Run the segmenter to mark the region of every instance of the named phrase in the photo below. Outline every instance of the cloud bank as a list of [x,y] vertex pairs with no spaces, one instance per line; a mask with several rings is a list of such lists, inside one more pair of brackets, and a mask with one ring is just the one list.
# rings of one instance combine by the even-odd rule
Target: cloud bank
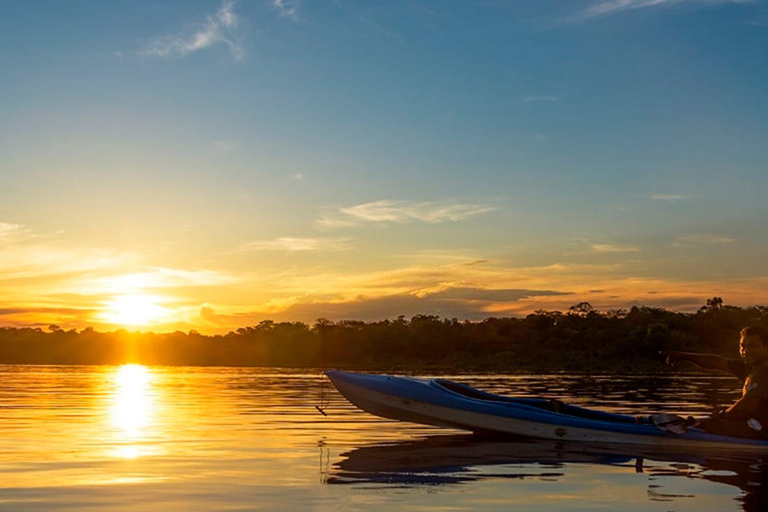
[[265,311],[229,315],[217,313],[209,304],[200,310],[200,316],[206,320],[218,325],[235,325],[239,322],[254,323],[267,319],[278,321],[294,321],[298,319],[311,322],[319,318],[324,318],[335,321],[352,319],[366,321],[376,321],[395,318],[399,316],[412,317],[418,315],[435,315],[445,318],[458,318],[464,320],[481,320],[493,315],[495,311],[502,311],[506,308],[514,308],[516,303],[534,297],[561,296],[570,293],[546,290],[495,289],[464,287],[450,287],[433,291],[392,294],[381,296],[361,296],[346,300],[331,300],[308,297],[301,300],[288,300],[284,308]]

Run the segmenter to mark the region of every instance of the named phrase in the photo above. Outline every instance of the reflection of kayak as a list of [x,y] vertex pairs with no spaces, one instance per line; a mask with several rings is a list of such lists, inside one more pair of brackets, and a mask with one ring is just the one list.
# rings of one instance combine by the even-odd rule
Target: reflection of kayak
[[568,450],[561,441],[533,440],[500,441],[477,438],[469,434],[431,436],[423,439],[370,445],[356,448],[350,452],[341,454],[342,460],[336,464],[334,475],[327,483],[390,482],[429,484],[454,483],[475,480],[483,475],[471,468],[505,465],[535,464],[539,466],[537,474],[552,477],[561,475],[556,469],[565,463],[589,463],[609,465],[625,465],[633,462],[633,457],[621,453]]
[[675,434],[663,431],[651,423],[632,416],[587,409],[545,399],[505,397],[488,393],[445,379],[422,379],[331,371],[327,375],[341,393],[352,403],[361,409],[377,416],[428,425],[461,429],[476,432],[545,439],[600,443],[613,443],[697,450],[758,450],[768,452],[768,442],[709,434],[699,428],[690,428],[683,434]]
[[509,441],[489,440],[465,434],[432,436],[420,439],[363,446],[342,454],[327,482],[331,484],[349,484],[370,483],[416,485],[437,485],[452,484],[491,478],[536,478],[559,479],[570,471],[569,464],[585,464],[626,468],[630,471],[662,476],[677,475],[701,478],[739,487],[748,493],[759,490],[766,484],[767,468],[760,458],[744,455],[740,457],[727,454],[705,455],[633,445],[605,445],[544,440],[519,440]]

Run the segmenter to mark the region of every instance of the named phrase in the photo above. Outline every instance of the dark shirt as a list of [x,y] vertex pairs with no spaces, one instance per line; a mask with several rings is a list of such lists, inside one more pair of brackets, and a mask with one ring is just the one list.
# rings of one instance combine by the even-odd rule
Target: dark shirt
[[743,397],[750,395],[759,398],[759,407],[749,415],[755,418],[765,425],[768,425],[768,360],[762,362],[753,366],[749,366],[740,360],[728,360],[729,371],[738,378],[743,381]]

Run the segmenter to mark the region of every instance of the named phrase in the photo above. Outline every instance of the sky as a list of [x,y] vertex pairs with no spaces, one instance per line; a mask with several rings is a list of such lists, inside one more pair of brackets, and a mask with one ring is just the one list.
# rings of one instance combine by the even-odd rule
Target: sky
[[220,333],[264,321],[377,320],[422,314],[469,320],[560,310],[586,300],[601,311],[642,306],[694,312],[714,295],[735,306],[768,305],[768,0],[391,0],[308,0],[48,1],[0,2],[0,326],[181,331]]

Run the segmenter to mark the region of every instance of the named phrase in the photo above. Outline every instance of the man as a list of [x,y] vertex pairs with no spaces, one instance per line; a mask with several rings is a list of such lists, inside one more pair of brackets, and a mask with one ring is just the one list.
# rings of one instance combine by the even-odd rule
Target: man
[[664,353],[667,357],[666,361],[669,366],[681,361],[687,361],[706,369],[721,370],[732,374],[744,381],[742,397],[728,408],[720,411],[711,417],[699,423],[700,427],[713,434],[760,439],[768,439],[768,331],[759,327],[746,327],[740,333],[740,352],[742,361],[728,359],[714,354],[703,354],[673,351]]

